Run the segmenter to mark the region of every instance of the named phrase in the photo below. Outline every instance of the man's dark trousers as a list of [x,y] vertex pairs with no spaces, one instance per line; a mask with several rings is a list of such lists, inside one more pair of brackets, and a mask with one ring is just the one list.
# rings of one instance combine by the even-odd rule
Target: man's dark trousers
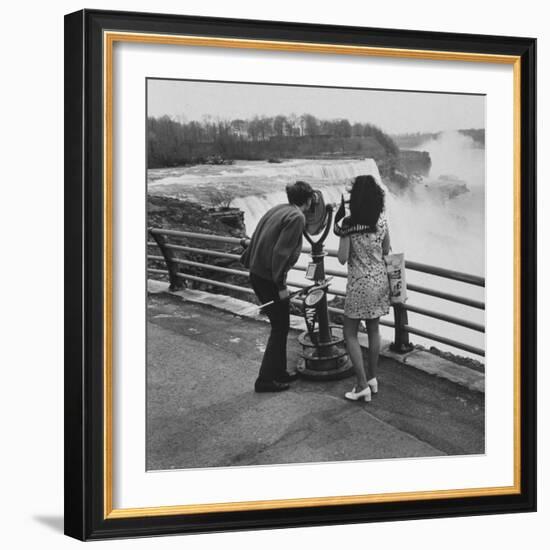
[[289,299],[279,300],[279,289],[275,283],[251,273],[250,280],[253,289],[259,300],[263,304],[275,299],[275,303],[267,307],[263,310],[268,316],[271,326],[271,331],[264,354],[259,373],[258,380],[264,382],[270,382],[282,379],[286,375],[287,359],[287,338],[290,324]]

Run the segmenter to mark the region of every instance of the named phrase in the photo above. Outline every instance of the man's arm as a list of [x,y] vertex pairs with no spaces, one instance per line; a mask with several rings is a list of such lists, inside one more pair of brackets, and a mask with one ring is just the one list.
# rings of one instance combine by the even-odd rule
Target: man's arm
[[294,255],[296,249],[301,242],[305,224],[303,216],[298,215],[289,218],[285,221],[278,238],[273,248],[272,255],[272,271],[273,279],[280,291],[286,289],[286,274],[291,266],[291,263],[297,259]]

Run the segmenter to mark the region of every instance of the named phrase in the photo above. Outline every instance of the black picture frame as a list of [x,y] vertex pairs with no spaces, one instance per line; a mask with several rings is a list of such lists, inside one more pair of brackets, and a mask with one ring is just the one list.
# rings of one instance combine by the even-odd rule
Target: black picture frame
[[[273,528],[536,511],[536,207],[536,39],[530,38],[474,35],[214,18],[144,13],[85,10],[65,16],[65,531],[67,535],[83,540],[236,530]],[[521,462],[520,489],[517,494],[304,507],[131,517],[106,517],[104,406],[105,402],[104,369],[105,292],[104,273],[105,222],[104,215],[104,126],[103,122],[104,48],[103,32],[110,31],[247,39],[429,51],[516,56],[521,66],[520,189],[520,310],[518,314],[520,326],[520,456]]]

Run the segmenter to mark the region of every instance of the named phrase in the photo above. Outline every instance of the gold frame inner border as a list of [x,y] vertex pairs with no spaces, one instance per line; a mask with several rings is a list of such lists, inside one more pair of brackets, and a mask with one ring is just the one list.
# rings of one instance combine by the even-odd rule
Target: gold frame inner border
[[[521,181],[521,110],[521,65],[519,56],[457,52],[389,48],[243,39],[105,31],[103,37],[103,64],[104,170],[103,174],[104,200],[104,365],[104,519],[148,517],[204,513],[243,511],[391,502],[508,495],[519,494],[521,490],[521,453],[520,393],[521,369],[520,355],[521,285],[520,277]],[[413,492],[267,500],[118,509],[113,509],[113,417],[113,356],[113,326],[112,322],[113,262],[113,151],[112,147],[113,125],[113,47],[116,42],[246,49],[309,53],[486,63],[513,65],[514,139],[514,329],[514,482],[512,486],[457,489]]]

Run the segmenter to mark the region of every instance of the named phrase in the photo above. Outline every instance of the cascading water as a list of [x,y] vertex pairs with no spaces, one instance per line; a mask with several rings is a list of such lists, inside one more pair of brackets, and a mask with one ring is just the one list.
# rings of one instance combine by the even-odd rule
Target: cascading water
[[319,188],[322,192],[326,203],[338,203],[346,185],[352,182],[355,176],[369,174],[379,181],[381,180],[377,165],[371,158],[362,160],[346,160],[324,161],[309,160],[305,161],[290,161],[296,169],[295,171],[287,166],[285,171],[274,168],[276,174],[269,179],[277,179],[272,184],[278,186],[279,190],[260,195],[252,195],[235,198],[232,203],[235,207],[242,209],[245,214],[245,221],[248,233],[251,234],[262,215],[270,208],[282,202],[287,202],[285,188],[286,184],[302,179],[306,181],[315,188]]

